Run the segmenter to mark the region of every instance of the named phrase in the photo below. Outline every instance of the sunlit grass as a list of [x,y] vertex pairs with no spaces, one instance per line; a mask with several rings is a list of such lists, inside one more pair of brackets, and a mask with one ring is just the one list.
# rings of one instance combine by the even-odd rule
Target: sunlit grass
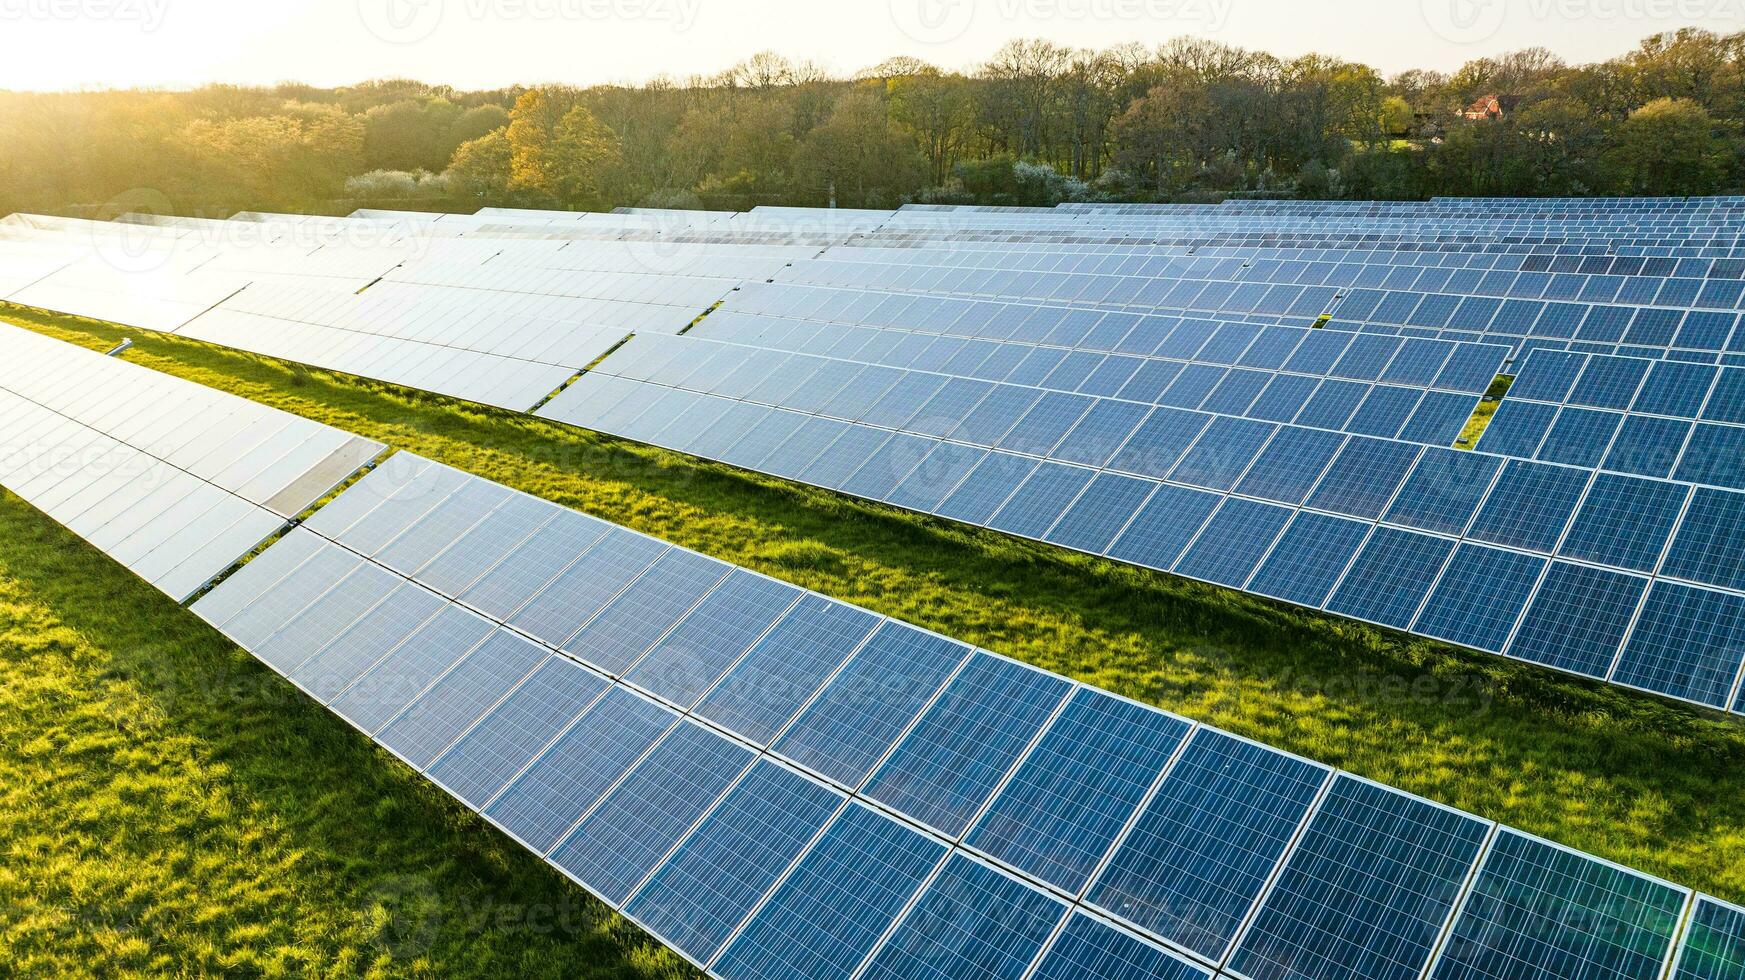
[[[566,427],[170,338],[11,308],[4,317],[85,347],[106,349],[125,333],[138,343],[129,360],[333,424],[638,529],[1733,900],[1745,898],[1745,728],[1721,716],[1533,668],[767,478]],[[373,888],[409,875],[435,884],[418,899],[444,911],[476,900],[522,906],[581,894],[523,854],[194,620],[13,500],[1,509],[0,578],[10,597],[14,634],[63,636],[66,648],[27,654],[11,640],[0,718],[4,739],[0,842],[27,860],[0,864],[0,905],[44,889],[43,906],[83,909],[48,940],[42,926],[28,928],[34,951],[70,963],[122,941],[106,922],[173,922],[174,930],[150,933],[148,954],[183,972],[221,972],[212,956],[266,962],[304,954],[328,973],[373,961],[382,972],[518,976],[526,962],[561,962],[568,974],[657,974],[673,967],[620,928],[597,922],[555,938],[447,928],[420,961],[377,952],[358,909]],[[192,708],[152,709],[164,670],[213,695]],[[117,737],[118,719],[151,718],[119,747],[85,755],[30,748]],[[186,799],[223,801],[185,844],[172,832]],[[69,791],[16,790],[15,769],[35,788],[67,778]],[[240,693],[220,687],[235,675],[252,679]],[[61,853],[61,875],[38,865]],[[112,846],[105,830],[141,846]],[[55,882],[111,881],[105,888]]]

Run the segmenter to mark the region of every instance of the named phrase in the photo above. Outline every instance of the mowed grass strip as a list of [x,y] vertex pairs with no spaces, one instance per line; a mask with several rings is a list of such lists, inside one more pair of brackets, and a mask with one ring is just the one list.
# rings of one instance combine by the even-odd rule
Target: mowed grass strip
[[[1245,735],[1735,901],[1745,898],[1745,726],[1720,715],[1142,570],[908,513],[551,423],[170,337],[9,306],[0,317],[94,350],[134,337],[129,360],[387,442],[553,500]],[[273,708],[332,731],[319,763],[356,780],[411,780],[398,764],[367,749],[363,738],[288,693]],[[153,618],[228,649],[188,615],[159,602],[149,614],[130,601],[126,617]],[[389,847],[399,829],[365,810],[352,814],[347,833]],[[333,899],[312,890],[287,900],[278,913],[292,917],[305,907],[351,915],[351,896]],[[464,820],[455,840],[428,841],[431,850],[496,848],[492,833]],[[26,822],[33,833],[51,835],[74,815],[37,805]],[[251,741],[267,771],[284,762],[283,754]],[[54,614],[73,623],[81,605],[53,603]],[[542,874],[530,860],[502,881]],[[298,837],[299,845],[318,851],[327,841]],[[132,900],[148,904],[156,898],[148,887]]]

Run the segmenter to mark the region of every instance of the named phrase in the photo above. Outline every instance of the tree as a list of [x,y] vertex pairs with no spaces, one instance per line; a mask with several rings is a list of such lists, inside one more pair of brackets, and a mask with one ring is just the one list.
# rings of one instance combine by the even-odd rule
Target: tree
[[517,100],[506,134],[510,150],[510,189],[536,192],[573,207],[604,204],[604,193],[620,161],[617,137],[571,92],[533,88]]
[[819,203],[833,202],[852,207],[892,207],[918,190],[924,165],[913,141],[888,119],[883,101],[868,92],[856,91],[844,96],[835,105],[826,121],[811,132],[800,145],[797,164],[807,188],[819,195]]
[[452,142],[451,130],[461,114],[460,109],[444,98],[404,99],[370,108],[363,114],[364,132],[363,147],[364,165],[372,169],[401,170],[438,170],[447,162],[458,143]]
[[444,174],[455,191],[476,198],[499,201],[506,196],[510,185],[512,152],[506,126],[461,144]]
[[910,131],[929,164],[930,178],[934,184],[943,184],[972,135],[975,121],[974,92],[968,80],[958,75],[946,76],[934,71],[914,73],[890,79],[887,83],[891,117]]
[[1660,98],[1637,109],[1616,132],[1613,154],[1628,192],[1649,195],[1699,195],[1715,193],[1725,173],[1728,156],[1726,145],[1716,134],[1714,122],[1706,108],[1688,99]]

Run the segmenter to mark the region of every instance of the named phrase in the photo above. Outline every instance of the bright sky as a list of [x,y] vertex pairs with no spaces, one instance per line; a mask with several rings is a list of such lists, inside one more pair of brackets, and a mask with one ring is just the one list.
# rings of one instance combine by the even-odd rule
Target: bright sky
[[1367,62],[1388,73],[1416,66],[1452,70],[1470,58],[1541,44],[1575,62],[1598,60],[1622,52],[1650,33],[1692,24],[1726,32],[1745,26],[1745,0],[0,0],[0,88],[43,90],[88,87],[185,87],[209,82],[260,83],[293,80],[326,86],[397,75],[473,89],[527,82],[595,83],[715,72],[761,49],[814,60],[844,74],[901,53],[953,68],[971,68],[1010,38],[1040,36],[1071,45],[1098,47],[1134,40],[1149,45],[1187,33],[1288,56],[1314,50]]

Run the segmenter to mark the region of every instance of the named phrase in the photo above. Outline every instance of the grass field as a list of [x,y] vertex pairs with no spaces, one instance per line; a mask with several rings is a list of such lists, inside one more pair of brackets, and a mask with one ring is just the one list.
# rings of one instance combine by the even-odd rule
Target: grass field
[[[440,460],[550,499],[1736,901],[1745,898],[1745,725],[1694,709],[1070,553],[876,506],[526,417],[498,413],[166,337],[126,331],[138,343],[128,360],[266,403]],[[684,969],[642,938],[196,621],[10,496],[0,503],[0,671],[0,956],[33,972],[310,974],[672,976]],[[7,307],[0,317],[94,349],[114,345],[121,329]]]

